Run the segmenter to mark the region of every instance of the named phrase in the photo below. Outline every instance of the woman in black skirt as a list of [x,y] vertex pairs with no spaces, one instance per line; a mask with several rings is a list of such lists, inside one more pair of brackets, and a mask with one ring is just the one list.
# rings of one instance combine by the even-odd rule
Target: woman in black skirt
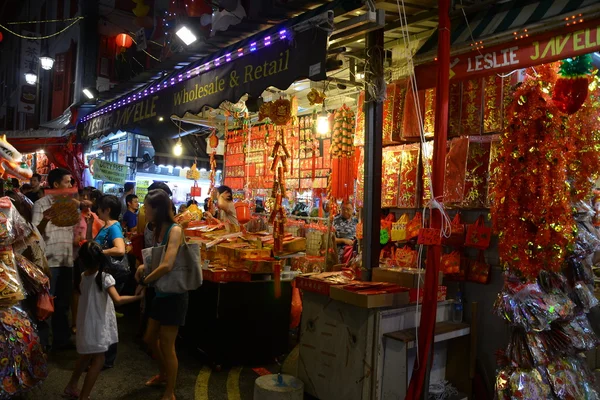
[[[160,372],[146,383],[147,386],[154,386],[167,385],[161,400],[175,400],[174,392],[177,375],[178,363],[175,347],[175,343],[179,328],[184,325],[188,306],[188,293],[165,293],[155,290],[155,297],[150,305],[148,324],[144,340],[149,345],[159,362]],[[141,264],[136,273],[136,278],[141,285],[146,285],[168,274],[173,268],[177,253],[184,240],[183,230],[180,226],[175,224],[171,201],[167,193],[162,190],[151,190],[145,198],[144,205],[147,221],[152,223],[154,227],[153,234],[154,244],[166,246],[166,253],[160,265],[148,275],[145,274],[145,268]]]

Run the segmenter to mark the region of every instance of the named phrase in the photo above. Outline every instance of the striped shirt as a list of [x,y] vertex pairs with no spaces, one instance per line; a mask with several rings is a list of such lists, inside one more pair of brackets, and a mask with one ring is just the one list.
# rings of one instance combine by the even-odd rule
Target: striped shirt
[[[46,252],[49,268],[58,267],[73,267],[73,251],[74,231],[73,227],[58,227],[48,221],[43,236],[46,246]],[[33,207],[33,214],[32,221],[33,225],[37,227],[43,219],[43,213],[51,207],[53,203],[53,197],[49,195],[42,198],[35,203]]]

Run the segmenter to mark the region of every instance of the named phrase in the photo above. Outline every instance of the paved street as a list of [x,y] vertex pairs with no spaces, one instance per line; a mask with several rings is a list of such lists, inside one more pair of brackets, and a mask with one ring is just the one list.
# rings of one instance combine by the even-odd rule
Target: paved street
[[[252,400],[254,381],[260,374],[277,370],[278,366],[238,367],[225,368],[218,372],[203,364],[200,357],[189,350],[183,348],[178,351],[180,363],[177,392],[177,400],[226,400]],[[142,399],[146,400],[159,399],[161,393],[159,389],[145,387],[144,382],[156,372],[156,366],[149,356],[145,354],[133,340],[137,324],[135,318],[119,318],[119,331],[120,339],[117,363],[113,369],[102,372],[93,392],[92,399],[113,400],[121,399],[133,400]],[[57,353],[52,353],[50,359],[50,374],[42,386],[24,398],[28,400],[55,400],[62,399],[62,392],[69,378],[77,356],[75,350]]]

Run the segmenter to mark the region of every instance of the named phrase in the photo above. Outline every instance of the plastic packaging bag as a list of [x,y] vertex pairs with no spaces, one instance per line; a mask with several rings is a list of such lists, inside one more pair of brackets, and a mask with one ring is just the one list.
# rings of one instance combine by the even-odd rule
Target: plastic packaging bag
[[12,250],[13,249],[5,248],[0,250],[0,307],[9,307],[24,299],[25,298],[21,283],[16,267]]
[[49,279],[42,271],[39,267],[24,257],[17,254],[15,257],[16,264],[20,272],[21,279],[26,290],[29,294],[40,293],[43,289],[49,290],[50,284]]

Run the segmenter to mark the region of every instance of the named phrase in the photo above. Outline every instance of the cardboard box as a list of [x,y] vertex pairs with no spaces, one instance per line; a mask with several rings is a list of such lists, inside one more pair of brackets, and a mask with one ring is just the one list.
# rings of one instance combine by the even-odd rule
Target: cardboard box
[[292,240],[287,242],[283,242],[283,251],[286,253],[294,253],[304,251],[306,250],[306,239],[304,238],[296,238]]
[[271,257],[271,249],[265,248],[260,249],[256,248],[248,247],[240,247],[239,242],[234,244],[221,244],[217,245],[218,252],[222,253],[231,259],[238,260],[262,259]]
[[251,273],[265,274],[266,273],[274,273],[274,266],[277,261],[273,259],[258,259],[256,260],[245,260],[243,263],[244,267]]
[[[372,282],[385,282],[394,283],[407,288],[415,288],[419,287],[419,276],[422,276],[423,282],[425,277],[425,271],[416,269],[412,270],[395,270],[383,268],[372,268]],[[439,274],[439,283],[442,283],[443,274],[441,271]],[[422,288],[423,284],[421,283],[420,287]]]
[[309,276],[298,276],[295,280],[298,289],[312,292],[322,294],[328,296],[330,295],[330,287],[340,286],[321,280],[313,279]]
[[408,290],[396,293],[370,294],[364,294],[343,289],[342,286],[332,286],[330,292],[330,297],[335,300],[354,305],[363,308],[395,307],[409,304],[409,292]]
[[[410,297],[410,303],[413,304],[417,303],[417,290],[419,293],[419,303],[422,303],[423,299],[423,296],[424,292],[422,288],[418,290],[416,288],[412,288],[409,293]],[[445,286],[438,286],[437,300],[438,302],[445,301],[447,296],[447,287]]]
[[207,281],[218,282],[250,282],[251,276],[248,271],[239,271],[217,270],[203,269],[203,279]]

